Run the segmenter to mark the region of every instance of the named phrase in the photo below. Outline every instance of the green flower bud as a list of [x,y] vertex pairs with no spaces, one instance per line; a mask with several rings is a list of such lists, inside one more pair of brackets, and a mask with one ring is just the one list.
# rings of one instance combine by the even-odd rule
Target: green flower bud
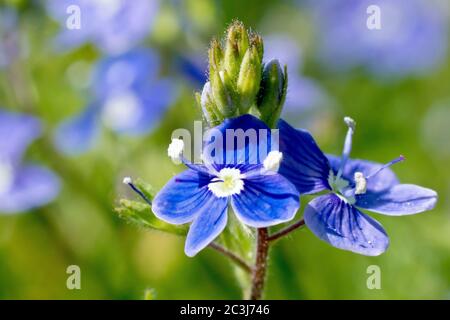
[[249,46],[249,38],[248,33],[243,24],[238,21],[234,21],[230,26],[227,32],[227,36],[225,45],[224,62],[224,69],[227,71],[231,78],[236,79],[238,75],[241,63],[247,50]]
[[261,59],[262,62],[262,60],[264,52],[263,40],[261,36],[256,34],[252,34],[251,41],[250,40],[251,46],[257,47],[256,48]]
[[206,82],[203,88],[202,93],[197,95],[197,101],[200,105],[202,109],[205,119],[211,127],[215,126],[221,123],[224,119],[223,115],[217,107],[214,102],[213,96],[211,88],[210,82]]
[[211,42],[210,48],[208,54],[209,52],[209,58],[210,70],[211,72],[211,68],[217,69],[221,69],[223,58],[223,54],[224,56],[223,50],[219,42],[215,39],[214,38]]
[[283,70],[277,60],[271,60],[265,67],[263,73],[260,91],[259,90],[257,105],[261,115],[261,119],[270,127],[274,127],[278,120],[282,110],[287,90],[287,73],[286,66]]
[[209,84],[205,86],[202,94],[197,94],[197,99],[202,108],[205,118],[209,124],[217,124],[225,119],[249,112],[250,108],[256,104],[256,97],[259,90],[262,74],[263,41],[261,37],[255,34],[250,34],[241,22],[235,21],[230,26],[227,31],[227,35],[223,47],[219,41],[214,39],[211,43],[209,51]]
[[247,51],[243,59],[239,73],[239,76],[237,82],[237,91],[240,97],[239,102],[239,110],[241,114],[247,113],[249,109],[256,101],[256,97],[260,87],[261,78],[262,60],[256,46],[251,46]]
[[210,76],[211,89],[215,105],[226,118],[234,116],[236,108],[231,97],[231,92],[229,92],[227,88],[231,87],[223,82],[229,80],[224,71],[221,71],[215,68],[210,68]]

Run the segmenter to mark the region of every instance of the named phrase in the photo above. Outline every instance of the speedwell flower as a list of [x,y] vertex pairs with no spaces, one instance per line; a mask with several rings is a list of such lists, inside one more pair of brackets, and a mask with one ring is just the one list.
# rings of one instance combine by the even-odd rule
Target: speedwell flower
[[227,214],[229,202],[238,219],[246,225],[257,228],[267,227],[291,220],[295,215],[299,207],[299,194],[293,185],[285,178],[276,172],[283,155],[272,147],[270,129],[261,121],[250,115],[244,115],[236,118],[228,119],[214,129],[221,137],[225,137],[229,131],[234,132],[248,133],[252,130],[266,133],[266,135],[259,135],[256,143],[246,140],[242,146],[223,139],[223,144],[219,144],[220,148],[206,152],[204,147],[203,164],[192,164],[182,157],[183,143],[180,139],[174,139],[168,150],[169,155],[174,159],[182,159],[188,169],[170,180],[154,199],[152,209],[156,217],[173,224],[183,224],[192,222],[186,239],[185,254],[192,257],[214,240],[223,230],[227,223]]
[[[50,0],[47,4],[48,11],[53,18],[58,21],[63,28],[56,40],[59,47],[64,48],[70,48],[77,47],[89,42],[100,48],[103,52],[111,54],[117,54],[122,53],[134,47],[138,44],[148,35],[151,30],[159,10],[159,0],[136,0],[132,1],[122,0],[116,0],[112,1],[104,0]],[[70,20],[75,14],[79,14],[79,26],[69,27]],[[79,12],[71,10],[79,8]]]
[[58,149],[67,154],[78,154],[86,151],[92,146],[101,123],[118,134],[124,134],[136,136],[148,133],[157,123],[167,109],[175,99],[177,90],[175,85],[167,78],[163,79],[158,77],[159,67],[159,56],[153,51],[149,49],[137,49],[122,55],[104,58],[99,62],[94,75],[93,84],[93,100],[81,113],[70,118],[62,123],[56,132],[55,143]]
[[[347,0],[343,6],[341,1],[335,0],[327,1],[309,1],[315,13],[319,35],[319,45],[321,60],[330,67],[337,70],[347,70],[360,65],[373,74],[380,76],[395,76],[399,77],[426,73],[433,70],[446,59],[446,55],[448,43],[448,15],[444,12],[448,12],[446,1],[408,0]],[[379,25],[374,29],[369,28],[374,12],[378,12]]]
[[391,216],[397,216],[414,214],[433,209],[437,200],[437,194],[433,190],[410,184],[400,184],[396,176],[389,167],[405,159],[402,156],[384,165],[364,160],[353,160],[349,158],[355,124],[351,118],[345,118],[349,127],[346,138],[342,158],[324,155],[308,132],[294,129],[281,119],[279,123],[280,133],[280,148],[284,156],[279,172],[295,184],[301,194],[310,194],[328,190],[333,192],[318,197],[311,201],[305,210],[304,217],[306,224],[313,233],[321,239],[338,248],[351,251],[365,255],[374,256],[383,253],[390,243],[387,234],[379,223],[359,210],[359,208]]
[[58,193],[60,187],[59,180],[53,172],[41,166],[22,163],[22,157],[25,150],[30,143],[40,135],[40,123],[36,118],[26,115],[8,112],[0,109],[0,152],[0,213],[12,214],[13,213],[23,212],[46,204],[54,199]]

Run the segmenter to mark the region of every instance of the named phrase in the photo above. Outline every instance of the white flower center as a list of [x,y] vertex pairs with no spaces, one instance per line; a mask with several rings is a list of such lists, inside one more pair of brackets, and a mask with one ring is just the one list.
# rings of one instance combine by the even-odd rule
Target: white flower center
[[219,173],[218,176],[211,181],[208,186],[209,190],[217,197],[221,198],[222,197],[227,197],[235,194],[239,194],[244,188],[244,184],[243,177],[239,169],[233,168],[222,168]]
[[180,159],[184,149],[184,144],[183,140],[175,138],[174,138],[170,144],[168,148],[168,155],[172,160],[173,162],[178,163],[179,163],[181,159]]
[[13,170],[12,166],[7,162],[4,162],[0,160],[0,194],[5,193],[11,188],[14,181],[14,177]]
[[105,103],[102,115],[102,119],[106,125],[114,129],[119,130],[127,129],[137,124],[142,115],[142,111],[141,104],[139,99],[134,93],[130,92],[125,92],[118,95],[114,95],[109,99]]
[[366,179],[363,174],[364,173],[359,172],[355,172],[354,174],[355,188],[355,195],[362,194],[366,193],[367,183]]
[[272,171],[277,172],[280,166],[281,161],[283,157],[283,155],[281,152],[277,151],[270,151],[269,153],[263,162],[264,168],[269,171]]

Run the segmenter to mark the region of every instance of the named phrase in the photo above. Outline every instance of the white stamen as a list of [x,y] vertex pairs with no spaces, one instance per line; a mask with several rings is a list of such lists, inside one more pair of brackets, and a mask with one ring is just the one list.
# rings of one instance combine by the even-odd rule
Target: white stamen
[[364,173],[359,172],[355,172],[354,174],[355,188],[355,195],[361,194],[365,194],[366,192],[367,187],[367,183],[366,179],[363,174]]
[[282,161],[283,155],[281,152],[277,151],[270,151],[269,153],[263,162],[264,168],[269,171],[272,171],[277,172],[279,169],[281,161]]
[[174,138],[170,144],[168,148],[168,156],[175,162],[179,162],[184,148],[184,144],[183,140],[175,138]]
[[355,130],[356,124],[356,123],[352,118],[347,116],[348,117],[344,117],[344,121],[347,125],[347,126],[353,130]]
[[128,184],[132,183],[132,181],[131,177],[124,177],[123,179],[123,183],[128,185]]
[[221,198],[230,196],[235,194],[239,194],[244,188],[244,184],[243,177],[239,169],[233,168],[224,168],[220,170],[220,171],[217,177],[212,180],[208,185],[209,190],[217,197]]

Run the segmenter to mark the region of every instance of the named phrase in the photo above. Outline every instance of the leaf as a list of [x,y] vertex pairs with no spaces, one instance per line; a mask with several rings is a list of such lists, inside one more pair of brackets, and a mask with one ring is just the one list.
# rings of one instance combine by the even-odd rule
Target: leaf
[[[186,236],[187,232],[187,225],[175,225],[169,224],[159,219],[152,213],[149,205],[138,201],[134,201],[125,199],[121,199],[119,207],[115,208],[115,210],[119,215],[122,218],[127,221],[142,227],[154,230],[157,230],[173,234],[182,236]],[[150,189],[144,187],[138,182],[135,184],[140,186],[139,187],[144,194],[150,198],[151,194]]]

